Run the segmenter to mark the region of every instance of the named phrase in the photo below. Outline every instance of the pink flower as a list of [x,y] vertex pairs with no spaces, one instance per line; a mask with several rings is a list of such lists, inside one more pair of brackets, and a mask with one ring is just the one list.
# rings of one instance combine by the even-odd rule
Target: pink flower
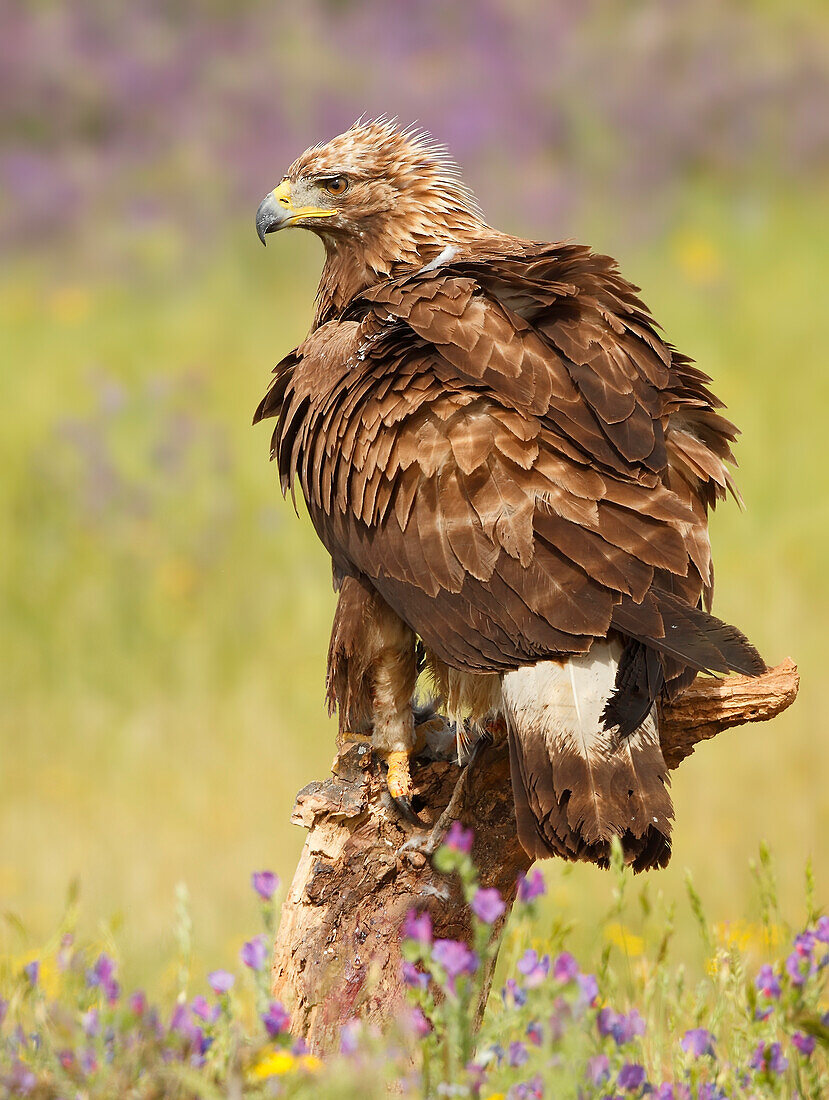
[[263,1014],[261,1018],[270,1037],[274,1038],[283,1032],[287,1031],[290,1026],[290,1015],[279,1001],[271,1001],[268,1008],[267,1012]]
[[265,964],[267,956],[267,948],[264,936],[260,935],[244,944],[240,952],[240,958],[244,965],[255,971],[260,970]]
[[428,946],[432,941],[432,922],[429,913],[425,911],[419,913],[414,909],[410,909],[407,913],[402,930],[402,936]]

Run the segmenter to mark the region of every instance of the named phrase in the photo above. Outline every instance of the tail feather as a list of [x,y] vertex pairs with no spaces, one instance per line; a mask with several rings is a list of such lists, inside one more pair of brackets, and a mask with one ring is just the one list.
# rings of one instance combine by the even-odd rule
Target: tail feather
[[614,690],[622,646],[618,640],[604,640],[595,642],[588,654],[561,661],[545,661],[504,674],[502,685],[504,709],[508,724],[513,788],[519,837],[528,854],[538,859],[556,855],[569,859],[607,863],[612,836],[619,836],[628,861],[637,869],[664,865],[669,860],[672,811],[667,770],[659,743],[655,708],[650,708],[641,724],[627,736],[621,736],[617,725],[606,729],[602,714]]
[[626,596],[614,609],[612,623],[618,630],[674,658],[681,664],[702,672],[726,674],[731,671],[751,676],[760,675],[767,670],[765,663],[757,650],[740,630],[702,609],[691,606],[672,593],[652,588],[640,605]]

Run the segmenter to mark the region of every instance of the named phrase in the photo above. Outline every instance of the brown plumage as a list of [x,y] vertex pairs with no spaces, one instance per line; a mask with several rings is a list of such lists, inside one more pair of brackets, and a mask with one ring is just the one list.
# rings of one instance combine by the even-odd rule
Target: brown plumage
[[[349,603],[336,624],[328,686],[346,722],[377,707],[377,679],[386,674],[375,624],[382,618],[405,627],[411,648],[419,636],[441,688],[480,720],[481,698],[508,718],[519,834],[530,853],[604,861],[614,833],[637,868],[667,862],[672,812],[653,703],[700,671],[758,673],[764,663],[740,632],[709,615],[713,579],[706,512],[733,487],[726,465],[737,430],[720,414],[707,377],[662,338],[634,286],[622,278],[614,261],[577,244],[540,244],[488,228],[450,161],[423,136],[380,122],[362,123],[301,157],[258,214],[259,235],[291,223],[319,233],[327,251],[311,333],[283,360],[254,420],[277,416],[272,448],[284,493],[298,484]],[[408,746],[409,666],[395,682],[400,725],[382,744]]]

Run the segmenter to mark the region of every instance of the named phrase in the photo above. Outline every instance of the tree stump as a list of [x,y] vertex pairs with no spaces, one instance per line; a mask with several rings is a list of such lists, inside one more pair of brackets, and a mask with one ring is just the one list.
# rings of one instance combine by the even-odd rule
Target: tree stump
[[[436,938],[468,939],[471,930],[457,883],[440,874],[421,851],[403,848],[414,830],[399,817],[373,764],[369,745],[347,741],[339,747],[329,779],[309,784],[298,794],[291,821],[310,830],[283,908],[275,943],[272,976],[272,993],[291,1013],[293,1034],[303,1037],[315,1053],[337,1048],[340,1026],[357,1016],[382,1027],[398,1013],[403,1003],[399,950],[400,928],[409,908],[428,909]],[[672,770],[701,742],[734,725],[771,719],[793,703],[800,683],[796,665],[790,659],[759,677],[699,678],[660,714],[660,737],[666,762]],[[458,817],[476,831],[473,853],[483,887],[497,887],[507,904],[506,921],[515,898],[518,879],[531,865],[516,836],[507,744],[503,741],[484,746],[470,769]],[[453,763],[434,762],[413,768],[415,791],[424,821],[433,824],[448,804],[460,773]]]

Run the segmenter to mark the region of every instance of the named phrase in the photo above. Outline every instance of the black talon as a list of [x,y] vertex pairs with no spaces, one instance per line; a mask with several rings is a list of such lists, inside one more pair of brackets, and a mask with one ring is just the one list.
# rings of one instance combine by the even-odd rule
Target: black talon
[[427,829],[429,826],[417,814],[413,809],[411,799],[407,796],[394,797],[390,793],[390,797],[402,817],[409,823],[421,829]]

